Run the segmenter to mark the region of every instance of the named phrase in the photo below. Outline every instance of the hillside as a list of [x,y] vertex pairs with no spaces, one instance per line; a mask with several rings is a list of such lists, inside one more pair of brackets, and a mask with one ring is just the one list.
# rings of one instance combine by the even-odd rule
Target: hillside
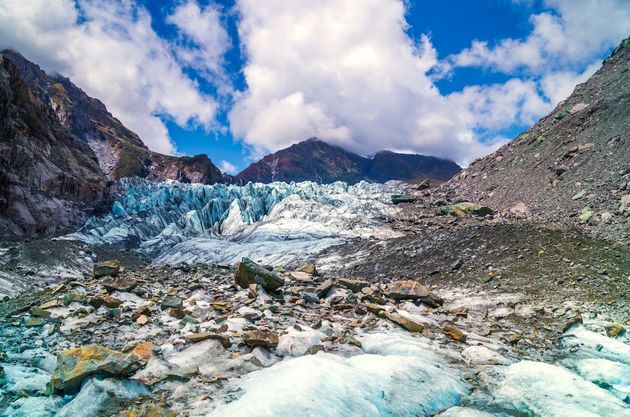
[[628,217],[630,210],[630,37],[620,45],[587,82],[577,86],[569,98],[562,102],[549,114],[524,133],[492,154],[476,161],[452,180],[448,186],[462,199],[478,201],[500,210],[539,217],[582,225],[594,232],[610,237],[628,239],[630,234]]
[[445,181],[461,170],[453,161],[419,155],[401,154],[388,151],[379,152],[372,158],[366,158],[315,138],[311,138],[269,155],[249,166],[234,178],[235,183],[258,182],[268,183],[275,181],[312,181],[320,183],[329,183],[337,181],[343,181],[353,184],[363,180],[378,182],[385,182],[389,180],[401,180],[409,182],[415,182],[427,179]]
[[170,179],[186,182],[199,182],[209,184],[222,181],[222,175],[206,155],[200,155],[193,157],[176,157],[157,153],[149,150],[136,133],[126,127],[110,113],[102,102],[89,96],[67,78],[60,75],[50,75],[15,51],[6,50],[1,53],[17,67],[22,78],[43,103],[50,105],[62,125],[74,135],[87,143],[96,154],[101,169],[109,179],[137,176],[159,181]]

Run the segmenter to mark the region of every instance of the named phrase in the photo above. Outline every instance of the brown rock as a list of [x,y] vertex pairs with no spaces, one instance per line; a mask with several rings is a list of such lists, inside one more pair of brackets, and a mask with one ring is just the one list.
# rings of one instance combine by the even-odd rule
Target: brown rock
[[414,281],[399,281],[388,286],[387,293],[387,297],[397,300],[417,300],[432,307],[436,307],[443,304],[443,300],[438,296],[430,291],[426,286]]
[[404,317],[397,313],[390,313],[386,315],[388,319],[393,322],[405,329],[411,332],[416,332],[421,333],[424,329],[424,325],[408,318]]
[[245,332],[243,339],[246,344],[252,348],[259,347],[270,348],[274,348],[278,346],[279,340],[278,336],[276,333],[266,330],[254,330],[252,331]]
[[102,262],[95,263],[93,267],[93,275],[92,273],[93,278],[99,278],[105,276],[117,276],[121,269],[121,262],[118,260],[110,260]]
[[364,281],[342,278],[338,278],[337,283],[338,285],[347,289],[353,292],[357,292],[361,291],[365,288],[369,287],[369,283]]
[[143,314],[142,313],[135,321],[136,323],[142,326],[146,325],[149,321],[149,317]]
[[230,340],[228,336],[222,334],[205,332],[206,333],[192,333],[185,336],[187,340],[193,343],[197,343],[207,339],[211,339],[220,341],[223,347],[227,349],[232,346],[232,342]]
[[137,281],[131,278],[107,278],[101,281],[102,284],[108,292],[112,292],[116,291],[127,292],[133,290],[137,285]]
[[257,264],[248,258],[244,258],[235,265],[235,274],[234,276],[236,284],[242,288],[247,289],[250,284],[260,284],[266,291],[275,292],[284,285],[284,280],[279,276],[273,272],[268,270]]
[[445,324],[447,325],[442,326],[442,331],[450,338],[455,341],[460,342],[465,342],[467,338],[467,337],[462,331],[455,327],[451,325]]

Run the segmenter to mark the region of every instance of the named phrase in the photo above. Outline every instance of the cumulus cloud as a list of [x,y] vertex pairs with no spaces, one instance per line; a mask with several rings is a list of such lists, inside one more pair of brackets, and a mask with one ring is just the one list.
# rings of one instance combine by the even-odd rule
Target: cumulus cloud
[[179,41],[175,50],[179,60],[197,71],[205,78],[225,91],[229,91],[230,87],[223,67],[224,63],[224,56],[231,44],[231,40],[221,19],[222,13],[218,5],[210,3],[203,8],[194,0],[190,0],[177,6],[172,14],[167,17],[166,21],[176,26],[180,34]]
[[[51,2],[44,0],[0,0],[0,48],[13,48],[39,64],[47,71],[62,73],[70,78],[90,95],[101,99],[112,113],[128,127],[135,131],[151,149],[172,154],[175,149],[161,116],[172,120],[180,126],[198,125],[211,129],[218,105],[215,99],[200,92],[197,84],[185,75],[168,42],[158,36],[151,27],[151,19],[147,11],[129,1],[60,0]],[[186,36],[196,36],[198,27],[191,23]],[[206,64],[208,68],[216,68],[211,61],[218,58],[212,55]]]
[[222,172],[233,175],[238,173],[238,168],[233,164],[228,161],[224,160],[221,160],[219,164],[219,168]]
[[630,8],[627,0],[545,0],[544,5],[550,10],[531,16],[530,21],[533,28],[531,34],[524,39],[504,39],[491,46],[487,41],[477,40],[468,48],[450,58],[451,63],[456,66],[481,66],[508,73],[520,68],[535,72],[564,70],[568,68],[575,70],[582,67],[606,49],[617,45],[621,39],[627,37],[630,26]]
[[247,56],[247,63],[244,69],[247,89],[236,96],[235,104],[229,115],[232,131],[256,149],[275,150],[310,136],[315,136],[364,155],[382,149],[409,149],[418,152],[452,158],[460,162],[487,152],[492,146],[476,139],[473,125],[462,122],[470,119],[466,106],[459,105],[463,100],[442,96],[426,73],[437,65],[437,53],[426,35],[416,42],[406,34],[405,5],[399,0],[298,0],[290,2],[272,0],[261,3],[254,0],[240,0],[237,5],[240,13],[239,35]]

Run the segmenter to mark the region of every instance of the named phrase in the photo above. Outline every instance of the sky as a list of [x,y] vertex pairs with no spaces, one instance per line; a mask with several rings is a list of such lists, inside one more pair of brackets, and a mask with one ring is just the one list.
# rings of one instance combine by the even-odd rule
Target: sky
[[173,0],[0,0],[0,49],[13,48],[49,72],[64,74],[89,94],[103,101],[112,114],[137,133],[152,150],[175,155],[207,154],[225,172],[234,174],[265,154],[314,136],[367,157],[383,149],[449,158],[463,165],[495,150],[549,112],[601,66],[602,61],[620,41],[630,35],[630,1],[622,0]]

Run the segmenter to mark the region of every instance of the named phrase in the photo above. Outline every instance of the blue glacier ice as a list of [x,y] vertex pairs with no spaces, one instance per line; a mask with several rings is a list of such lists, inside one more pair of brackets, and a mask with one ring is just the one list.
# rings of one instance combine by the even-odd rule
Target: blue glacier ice
[[341,182],[321,186],[313,182],[264,184],[250,183],[244,186],[188,184],[173,182],[155,183],[138,178],[122,179],[118,184],[119,197],[108,214],[92,218],[76,233],[63,237],[95,244],[124,244],[156,257],[156,263],[209,262],[231,263],[245,256],[272,264],[279,264],[310,255],[348,239],[373,237],[384,238],[398,236],[381,221],[398,210],[391,204],[391,194],[400,193],[401,183],[373,184],[363,182],[350,186]]

